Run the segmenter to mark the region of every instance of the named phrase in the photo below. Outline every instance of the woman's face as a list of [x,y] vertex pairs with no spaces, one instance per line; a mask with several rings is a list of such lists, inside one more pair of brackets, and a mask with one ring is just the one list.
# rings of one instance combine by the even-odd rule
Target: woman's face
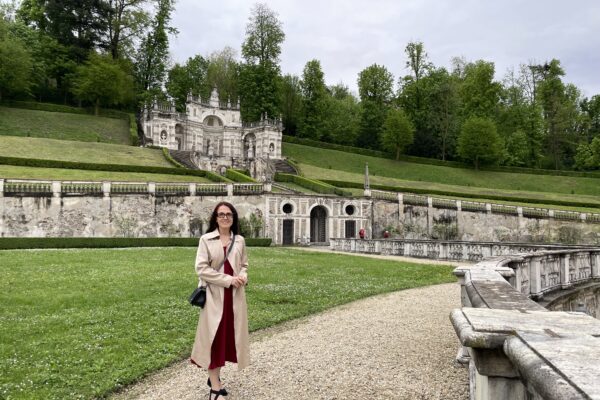
[[229,230],[233,223],[233,214],[230,208],[222,204],[217,210],[217,223],[220,230]]

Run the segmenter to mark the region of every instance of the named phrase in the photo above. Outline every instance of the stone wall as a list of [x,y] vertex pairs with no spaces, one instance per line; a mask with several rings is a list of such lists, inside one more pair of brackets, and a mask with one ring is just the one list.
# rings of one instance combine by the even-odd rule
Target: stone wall
[[504,242],[553,243],[580,244],[600,244],[600,224],[578,220],[563,220],[550,217],[537,218],[520,215],[514,215],[484,211],[471,211],[447,209],[426,205],[409,205],[387,200],[373,200],[374,207],[373,214],[373,238],[381,238],[384,230],[390,231],[393,237],[411,239],[425,239]]
[[176,196],[126,195],[105,197],[95,196],[53,197],[0,197],[0,236],[9,237],[151,237],[188,237],[197,236],[207,228],[208,218],[214,207],[220,201],[226,200],[234,203],[241,217],[246,217],[254,213],[263,213],[265,201],[262,196],[235,196],[235,200],[226,196]]

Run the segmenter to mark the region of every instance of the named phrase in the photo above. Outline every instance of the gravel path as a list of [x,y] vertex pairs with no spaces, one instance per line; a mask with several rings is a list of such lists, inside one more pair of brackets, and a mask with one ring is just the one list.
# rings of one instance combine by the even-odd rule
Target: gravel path
[[[276,327],[251,334],[251,366],[239,373],[235,366],[227,365],[222,372],[222,379],[231,394],[225,400],[299,399],[325,399],[329,400],[362,399],[446,399],[457,400],[468,399],[468,383],[467,370],[457,366],[454,361],[459,344],[449,319],[449,311],[460,306],[460,290],[457,283],[406,290],[364,299],[329,310],[320,314],[289,322]],[[153,375],[113,397],[113,399],[207,399],[206,373],[184,361]]]

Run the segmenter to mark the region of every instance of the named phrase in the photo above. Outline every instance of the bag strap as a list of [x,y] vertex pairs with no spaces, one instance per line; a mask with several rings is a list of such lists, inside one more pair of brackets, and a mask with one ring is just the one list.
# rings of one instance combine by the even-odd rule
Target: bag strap
[[[230,255],[234,245],[236,236],[237,235],[233,234],[231,242],[227,252],[222,263],[220,265],[218,269],[221,269],[224,265],[229,256]],[[202,281],[200,277],[199,280],[199,287],[202,286]],[[203,286],[206,287],[206,285]]]

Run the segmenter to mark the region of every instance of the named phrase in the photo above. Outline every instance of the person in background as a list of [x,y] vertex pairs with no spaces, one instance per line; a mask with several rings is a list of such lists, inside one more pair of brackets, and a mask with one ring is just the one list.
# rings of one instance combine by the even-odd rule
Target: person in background
[[360,239],[364,239],[365,237],[365,229],[363,228],[362,227],[359,231],[359,235]]
[[195,269],[202,284],[206,286],[206,304],[200,315],[190,361],[195,365],[208,370],[207,384],[210,388],[209,399],[214,400],[229,394],[220,381],[220,371],[227,361],[237,364],[240,370],[249,365],[249,349],[247,311],[245,288],[248,279],[247,274],[248,260],[244,238],[239,233],[238,213],[232,204],[225,202],[219,202],[211,214],[208,231],[200,238],[195,265]]

